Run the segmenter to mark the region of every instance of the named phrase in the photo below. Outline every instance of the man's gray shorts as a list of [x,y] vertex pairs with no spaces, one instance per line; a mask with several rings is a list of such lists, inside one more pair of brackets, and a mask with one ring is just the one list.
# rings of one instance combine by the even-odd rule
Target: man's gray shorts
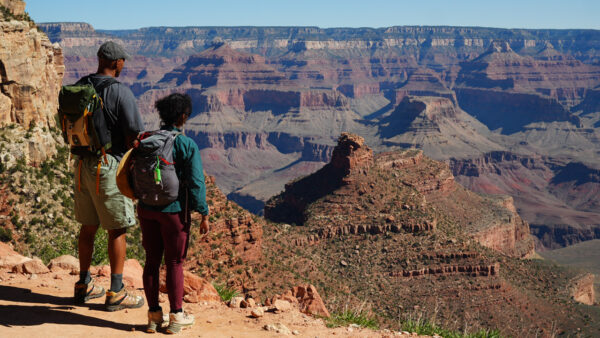
[[[116,184],[116,174],[118,163],[116,158],[108,154],[106,157],[107,164],[104,157],[99,158],[90,156],[76,157],[75,163],[74,188],[75,217],[77,221],[84,225],[101,225],[104,230],[111,230],[125,228],[129,227],[135,224],[135,218],[133,201],[121,194]],[[97,181],[98,164],[100,160],[99,176]]]

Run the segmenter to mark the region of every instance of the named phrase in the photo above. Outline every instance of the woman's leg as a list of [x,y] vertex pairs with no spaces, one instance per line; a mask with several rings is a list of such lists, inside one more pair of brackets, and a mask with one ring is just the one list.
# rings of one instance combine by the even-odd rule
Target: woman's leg
[[177,312],[182,309],[183,293],[183,272],[184,252],[188,234],[185,230],[181,214],[163,214],[170,220],[167,226],[164,221],[161,229],[164,246],[165,256],[165,263],[167,270],[166,280],[171,312]]
[[163,253],[163,241],[161,231],[162,227],[160,217],[156,217],[159,213],[146,210],[138,207],[138,214],[140,221],[142,233],[142,242],[146,255],[146,261],[143,273],[143,278],[144,290],[150,310],[154,311],[159,308],[159,271]]

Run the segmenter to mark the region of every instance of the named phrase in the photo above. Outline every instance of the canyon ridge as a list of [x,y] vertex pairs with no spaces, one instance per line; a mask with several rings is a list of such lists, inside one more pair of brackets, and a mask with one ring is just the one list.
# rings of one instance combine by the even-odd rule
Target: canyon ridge
[[38,26],[62,47],[66,68],[64,82],[69,83],[94,70],[97,46],[108,38],[121,42],[133,56],[120,79],[133,88],[149,128],[158,124],[153,105],[154,99],[174,91],[190,93],[194,102],[194,113],[185,131],[200,145],[208,174],[214,175],[218,186],[232,199],[260,215],[268,198],[282,191],[287,181],[316,171],[329,161],[336,138],[344,131],[361,135],[376,152],[410,148],[420,149],[429,157],[447,162],[459,183],[478,192],[513,196],[518,212],[529,222],[538,250],[557,248],[600,237],[599,171],[600,83],[600,32],[592,30],[540,30],[457,27],[320,28],[314,27],[155,27],[121,31],[97,30],[85,23],[45,23]]

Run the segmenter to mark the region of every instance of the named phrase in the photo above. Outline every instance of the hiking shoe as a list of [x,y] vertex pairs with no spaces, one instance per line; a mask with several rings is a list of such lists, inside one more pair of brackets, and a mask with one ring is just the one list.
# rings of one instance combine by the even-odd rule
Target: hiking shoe
[[102,296],[105,292],[104,288],[94,283],[93,278],[89,283],[85,284],[86,283],[76,283],[74,287],[74,302],[77,304],[81,304],[91,299],[98,298]]
[[186,313],[182,311],[177,313],[169,313],[169,324],[165,332],[169,334],[174,334],[178,333],[183,329],[191,327],[194,324],[195,320],[193,316]]
[[110,290],[106,292],[106,296],[105,305],[107,311],[115,311],[127,308],[137,308],[141,307],[144,303],[143,297],[130,294],[127,292],[125,286],[118,292],[110,291]]
[[146,330],[147,333],[154,333],[163,326],[164,323],[168,323],[169,319],[169,315],[167,314],[163,314],[162,310],[158,310],[160,311],[148,311],[148,324]]

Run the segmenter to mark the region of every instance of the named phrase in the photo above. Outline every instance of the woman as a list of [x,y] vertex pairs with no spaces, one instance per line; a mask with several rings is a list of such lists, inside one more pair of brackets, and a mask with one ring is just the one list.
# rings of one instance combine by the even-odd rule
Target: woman
[[[181,186],[177,200],[165,206],[160,207],[147,205],[140,201],[138,205],[138,215],[140,220],[142,232],[142,243],[146,253],[146,262],[143,274],[144,289],[149,308],[147,332],[153,333],[163,324],[163,313],[158,301],[159,291],[159,270],[162,258],[164,252],[167,271],[166,278],[170,307],[169,322],[166,333],[178,333],[184,328],[192,326],[195,318],[182,310],[183,294],[183,263],[185,258],[189,233],[189,211],[196,211],[203,215],[199,230],[203,233],[208,232],[209,228],[207,217],[209,211],[206,201],[206,192],[201,157],[197,146],[193,140],[183,135],[178,135],[175,140],[173,148],[173,156],[176,174],[180,182],[186,182]],[[160,117],[162,125],[161,129],[180,132],[192,110],[190,96],[176,93],[158,100],[155,105]]]

